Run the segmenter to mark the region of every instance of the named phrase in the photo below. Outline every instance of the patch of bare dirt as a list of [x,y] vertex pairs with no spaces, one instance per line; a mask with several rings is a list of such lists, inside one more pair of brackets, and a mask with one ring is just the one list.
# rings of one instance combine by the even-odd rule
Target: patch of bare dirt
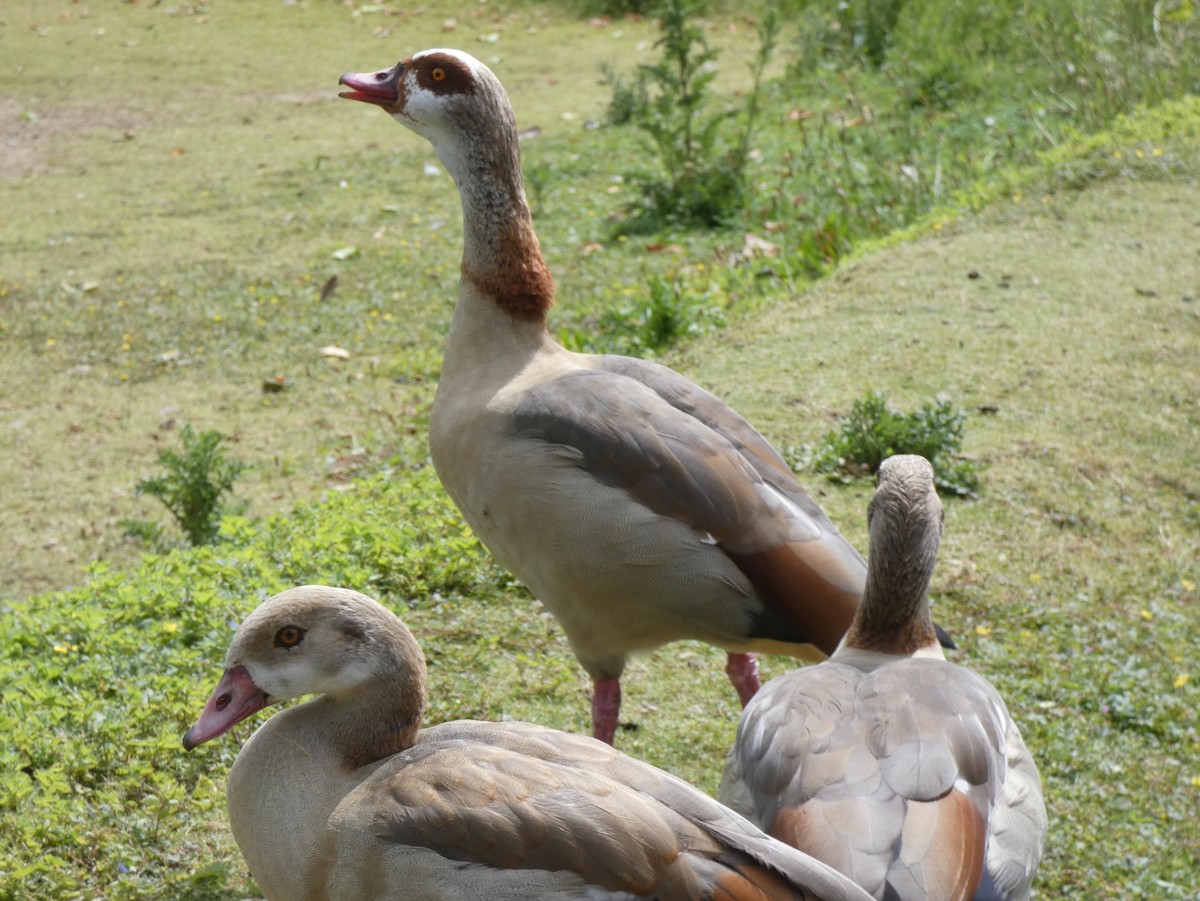
[[34,111],[12,98],[0,97],[0,179],[13,180],[55,171],[51,160],[56,144],[69,140],[72,135],[99,130],[111,130],[117,137],[145,124],[145,118],[132,110],[87,108]]

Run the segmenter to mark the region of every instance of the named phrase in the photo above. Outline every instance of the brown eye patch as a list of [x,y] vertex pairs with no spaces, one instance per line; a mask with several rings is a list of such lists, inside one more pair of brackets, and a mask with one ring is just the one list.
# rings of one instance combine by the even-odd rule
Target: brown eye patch
[[297,646],[303,639],[307,631],[297,626],[285,626],[278,630],[275,636],[274,643],[276,647],[281,647],[287,649]]
[[473,77],[469,69],[460,61],[450,56],[441,54],[434,54],[417,60],[414,65],[416,70],[418,83],[424,89],[443,95],[467,92],[472,88]]

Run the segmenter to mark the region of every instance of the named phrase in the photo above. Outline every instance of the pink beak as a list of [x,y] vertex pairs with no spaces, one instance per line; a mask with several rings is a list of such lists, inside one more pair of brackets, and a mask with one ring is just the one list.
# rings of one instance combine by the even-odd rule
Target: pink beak
[[340,77],[339,82],[352,90],[339,93],[339,97],[378,105],[386,109],[394,107],[398,103],[400,94],[399,84],[403,69],[402,63],[391,68],[370,73],[346,73]]
[[183,737],[184,748],[189,751],[201,744],[224,733],[235,725],[271,703],[269,695],[255,685],[248,672],[243,666],[239,665],[225,672],[196,722]]

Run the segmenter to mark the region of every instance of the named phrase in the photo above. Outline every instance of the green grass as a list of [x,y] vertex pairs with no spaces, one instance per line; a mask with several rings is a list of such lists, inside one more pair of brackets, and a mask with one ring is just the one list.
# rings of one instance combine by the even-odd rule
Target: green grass
[[[427,415],[455,290],[461,234],[454,186],[422,172],[429,149],[376,111],[332,99],[341,70],[377,68],[423,46],[458,44],[492,62],[512,93],[520,122],[543,130],[523,145],[527,171],[539,170],[537,227],[561,291],[552,326],[580,348],[652,351],[727,399],[781,447],[817,444],[868,390],[907,410],[940,396],[965,413],[963,452],[987,467],[979,499],[950,504],[934,599],[938,617],[963,643],[959,659],[990,676],[1004,693],[1041,765],[1052,820],[1039,897],[1192,898],[1200,891],[1200,737],[1196,729],[1200,495],[1196,474],[1200,170],[1200,108],[1181,67],[1140,68],[1138,78],[1183,76],[1166,104],[1130,76],[1127,95],[1109,89],[1143,55],[1087,64],[1099,98],[1084,118],[1024,116],[1020,93],[1055,66],[992,78],[1012,98],[1002,130],[981,124],[987,95],[958,96],[947,110],[906,112],[911,70],[871,70],[840,63],[775,71],[759,137],[754,206],[733,230],[610,239],[633,182],[612,179],[650,166],[630,130],[580,127],[605,113],[599,61],[646,62],[653,24],[620,20],[600,29],[537,6],[465,3],[430,13],[356,10],[341,4],[120,5],[54,8],[18,1],[0,16],[0,339],[0,535],[0,732],[0,898],[242,899],[255,891],[229,837],[221,794],[235,739],[183,754],[178,741],[214,684],[232,624],[269,593],[304,580],[360,587],[402,611],[430,655],[433,719],[518,717],[583,732],[589,686],[553,621],[478,548],[424,464]],[[738,714],[716,650],[686,643],[634,662],[627,681],[621,747],[713,790]],[[220,544],[147,558],[123,536],[120,519],[167,516],[134,489],[184,423],[230,435],[229,455],[254,464],[237,484],[251,518],[226,519]],[[847,536],[864,548],[867,484],[834,487],[810,473],[803,477]],[[752,47],[753,29],[716,18],[709,36],[727,50],[715,89],[730,98],[749,84],[736,49]],[[739,261],[747,230],[778,247]],[[1077,33],[1092,41],[1105,23],[1086,20]],[[875,123],[849,124],[868,106]],[[286,390],[262,392],[280,374]],[[1123,110],[1138,95],[1153,106]]]

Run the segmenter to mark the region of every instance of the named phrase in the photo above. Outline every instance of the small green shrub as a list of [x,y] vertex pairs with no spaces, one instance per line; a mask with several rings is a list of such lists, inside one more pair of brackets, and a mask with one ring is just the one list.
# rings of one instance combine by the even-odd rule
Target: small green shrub
[[[159,452],[158,461],[167,470],[163,474],[138,481],[137,494],[147,494],[160,500],[172,514],[192,546],[211,544],[216,540],[222,515],[227,512],[240,512],[241,504],[228,509],[222,502],[222,496],[232,491],[233,483],[247,467],[246,463],[226,457],[221,445],[227,437],[214,429],[197,434],[187,423],[180,430],[183,447],[182,455],[167,448]],[[153,539],[159,534],[152,524],[132,521],[125,524],[127,531],[144,538]]]
[[876,472],[884,459],[895,454],[918,454],[928,459],[934,467],[936,484],[942,492],[958,496],[975,496],[979,487],[979,478],[975,463],[954,456],[961,446],[964,415],[947,401],[928,402],[912,413],[901,413],[889,409],[884,398],[876,392],[870,392],[863,398],[856,401],[840,429],[827,435],[815,453],[811,465],[815,471],[831,474],[834,478],[845,481]]
[[728,301],[721,289],[711,286],[697,290],[681,277],[666,278],[655,275],[648,281],[648,296],[643,299],[640,293],[635,300],[605,296],[598,301],[596,316],[584,316],[582,325],[561,329],[559,339],[565,346],[578,352],[595,353],[614,353],[640,357],[660,352],[686,338],[695,337],[725,325],[724,305]]
[[[617,230],[626,233],[655,231],[669,224],[710,228],[720,226],[745,209],[750,193],[746,172],[759,109],[763,73],[775,49],[780,21],[772,10],[763,15],[758,25],[759,47],[751,66],[753,84],[742,110],[732,107],[712,112],[711,84],[715,76],[716,50],[709,45],[702,29],[689,18],[697,9],[695,0],[668,0],[661,19],[661,34],[655,45],[662,52],[658,62],[640,66],[635,83],[627,83],[609,66],[605,75],[614,92],[608,115],[609,121],[630,121],[650,138],[659,159],[659,174],[633,176],[641,188],[642,199],[627,211],[628,216]],[[740,135],[733,141],[721,141],[723,126],[740,112],[744,113]]]

